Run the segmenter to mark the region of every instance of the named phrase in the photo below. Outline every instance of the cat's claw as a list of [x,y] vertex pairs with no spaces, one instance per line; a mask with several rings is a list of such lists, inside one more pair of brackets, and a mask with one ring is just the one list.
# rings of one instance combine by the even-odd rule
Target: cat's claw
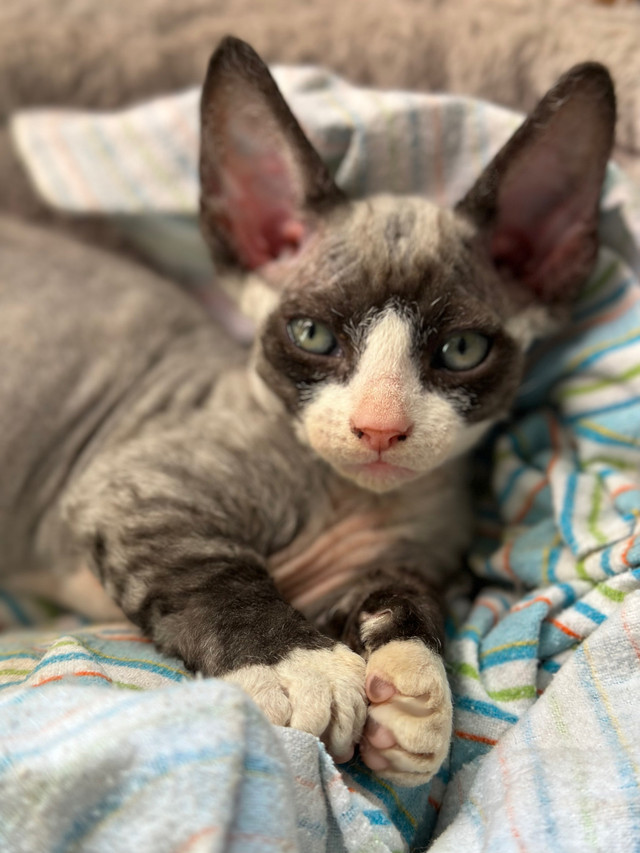
[[366,678],[366,691],[370,702],[367,721],[360,745],[360,754],[365,764],[380,775],[396,784],[413,786],[425,783],[437,772],[448,752],[452,725],[452,703],[445,670],[440,656],[426,647],[419,639],[389,642],[372,653],[367,663]]
[[239,686],[250,695],[273,724],[299,729],[320,737],[335,760],[339,762],[347,760],[352,756],[354,744],[359,740],[365,722],[367,710],[365,691],[365,661],[344,645],[338,644],[332,648],[316,650],[296,649],[275,665],[250,665],[234,671],[224,676],[224,680]]

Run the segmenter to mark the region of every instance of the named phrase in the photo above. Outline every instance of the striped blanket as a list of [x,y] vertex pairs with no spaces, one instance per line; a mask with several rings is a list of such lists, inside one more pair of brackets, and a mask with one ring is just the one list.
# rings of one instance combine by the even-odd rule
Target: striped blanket
[[[640,851],[640,262],[640,206],[637,192],[612,165],[602,201],[602,249],[597,269],[585,288],[567,333],[536,351],[512,420],[495,432],[479,456],[479,530],[470,559],[483,588],[473,601],[457,596],[451,603],[447,660],[455,700],[454,735],[448,761],[430,785],[411,791],[388,786],[355,761],[337,769],[312,736],[270,727],[243,694],[215,680],[192,680],[177,661],[165,660],[129,626],[82,626],[65,620],[37,630],[42,604],[0,597],[0,745],[0,849],[14,851],[398,851],[429,846],[432,851]],[[48,203],[72,212],[110,214],[154,261],[182,277],[213,307],[219,304],[196,224],[197,92],[191,91],[110,115],[37,111],[13,119],[13,137],[36,186]],[[382,190],[420,192],[445,205],[456,200],[521,119],[513,113],[467,98],[361,90],[319,69],[278,69],[276,75],[285,95],[342,186],[354,196]]]

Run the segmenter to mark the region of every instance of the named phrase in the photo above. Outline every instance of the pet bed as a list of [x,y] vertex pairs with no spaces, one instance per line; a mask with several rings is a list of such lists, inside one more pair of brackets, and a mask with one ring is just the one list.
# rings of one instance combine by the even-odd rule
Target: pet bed
[[[535,352],[513,416],[477,455],[492,485],[478,502],[479,530],[470,559],[483,587],[474,599],[459,594],[451,600],[447,663],[455,700],[454,733],[449,759],[429,785],[409,791],[379,780],[356,760],[337,769],[313,736],[271,727],[245,695],[220,681],[190,677],[178,662],[161,657],[131,626],[89,626],[67,621],[40,628],[43,604],[2,594],[0,615],[6,630],[0,635],[0,848],[15,851],[350,851],[398,851],[430,845],[432,851],[640,850],[640,359],[640,220],[637,190],[611,165],[602,199],[602,248],[597,268],[576,307],[571,329]],[[214,309],[219,303],[196,224],[197,91],[190,91],[110,115],[46,111],[19,114],[12,122],[13,138],[38,190],[49,203],[66,211],[110,216],[154,263],[181,277]],[[357,89],[318,68],[277,68],[274,73],[290,104],[342,187],[355,196],[381,190],[422,193],[441,204],[454,203],[521,119],[513,113],[473,99]]]

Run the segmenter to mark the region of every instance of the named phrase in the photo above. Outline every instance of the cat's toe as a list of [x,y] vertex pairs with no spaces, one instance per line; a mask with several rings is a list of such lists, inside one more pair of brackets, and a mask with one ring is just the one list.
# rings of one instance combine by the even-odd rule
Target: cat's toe
[[452,705],[449,687],[441,657],[416,639],[391,642],[377,649],[369,658],[366,674],[366,690],[370,702],[367,721],[360,747],[360,753],[365,764],[382,776],[397,784],[413,786],[427,782],[437,771],[446,757],[450,742],[452,722]]
[[273,724],[287,726],[311,733],[321,738],[332,756],[339,761],[347,760],[352,754],[354,745],[360,737],[367,713],[365,689],[365,663],[361,657],[338,643],[333,648],[316,650],[296,649],[275,665],[251,665],[231,672],[223,679],[239,686],[252,697]]

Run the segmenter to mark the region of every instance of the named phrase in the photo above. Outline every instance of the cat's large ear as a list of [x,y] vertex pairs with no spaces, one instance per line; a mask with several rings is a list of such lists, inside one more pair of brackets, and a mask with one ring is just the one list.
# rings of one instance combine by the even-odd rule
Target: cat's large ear
[[456,209],[476,223],[496,266],[540,300],[550,305],[570,302],[591,270],[598,249],[598,207],[607,162],[612,149],[615,121],[615,98],[612,81],[606,68],[596,63],[585,63],[568,71],[549,92],[492,161]]
[[312,229],[316,214],[342,200],[342,195],[288,107],[266,66],[251,47],[239,39],[226,37],[211,58],[202,94],[200,170],[201,192],[201,224],[205,238],[219,257],[221,248],[226,260],[235,262],[247,269],[254,269],[300,247]]

